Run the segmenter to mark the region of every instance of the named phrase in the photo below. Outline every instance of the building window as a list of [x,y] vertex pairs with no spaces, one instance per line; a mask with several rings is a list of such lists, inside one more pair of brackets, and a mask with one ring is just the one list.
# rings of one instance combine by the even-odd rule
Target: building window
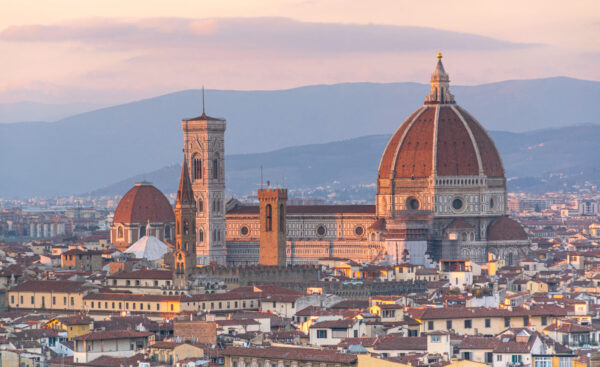
[[317,231],[317,235],[321,236],[321,237],[325,235],[326,233],[326,228],[322,225],[321,225],[317,228],[316,233]]
[[218,159],[213,159],[213,179],[217,179],[218,177]]
[[434,330],[434,322],[432,321],[428,321],[428,330]]
[[501,360],[502,362],[502,355],[500,354],[498,354],[496,360],[500,362]]
[[55,305],[56,305],[56,298],[54,295],[52,298],[52,304]]
[[467,360],[471,360],[471,352],[462,352],[462,359]]
[[203,242],[204,240],[203,236],[203,232],[202,229],[199,229],[198,232],[198,242]]
[[267,204],[265,208],[265,231],[268,232],[272,231],[272,208],[271,204]]
[[195,155],[192,161],[193,168],[192,166],[193,181],[194,180],[201,179],[202,177],[202,160],[196,155]]
[[448,330],[452,329],[452,320],[447,320],[446,323],[446,327]]
[[542,315],[541,320],[542,325],[547,325],[547,316],[543,316]]
[[573,364],[573,357],[559,357],[559,367],[571,367]]
[[165,232],[165,238],[170,239],[171,237],[170,226],[168,225],[166,225],[164,230]]
[[434,343],[440,343],[441,341],[441,336],[439,335],[431,335],[431,342]]
[[156,305],[156,310],[159,311],[160,309],[160,305],[158,302]]
[[486,352],[485,355],[485,359],[486,363],[491,364],[493,363],[493,353],[491,352]]
[[34,302],[34,296],[31,296],[31,303],[33,306]]
[[172,303],[170,306],[171,311],[174,311],[174,306]]
[[538,356],[534,357],[534,367],[552,367],[552,364],[551,357],[541,357],[543,356],[537,357]]
[[281,204],[279,210],[279,231],[283,233],[285,232],[285,213],[284,206],[285,205]]
[[504,320],[504,326],[506,327],[510,327],[510,317],[505,317]]
[[513,364],[520,363],[518,364],[522,363],[522,355],[512,355],[512,362]]
[[123,231],[123,227],[119,226],[117,230],[117,238],[119,239],[123,239],[124,237]]
[[529,325],[529,318],[528,316],[524,316],[523,319],[523,326],[526,327]]
[[464,328],[466,329],[470,329],[472,326],[472,320],[464,320]]
[[327,337],[327,330],[317,330],[317,338],[322,339],[326,339]]
[[14,295],[11,295],[11,304],[14,304],[15,300],[14,302]]
[[240,229],[240,234],[243,236],[245,236],[249,234],[249,228],[246,226],[242,226]]
[[485,328],[490,328],[491,326],[491,320],[489,319],[485,319]]

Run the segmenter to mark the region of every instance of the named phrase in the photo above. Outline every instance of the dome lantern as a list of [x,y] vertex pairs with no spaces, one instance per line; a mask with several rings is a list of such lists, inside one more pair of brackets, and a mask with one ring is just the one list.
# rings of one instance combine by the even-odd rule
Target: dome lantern
[[430,94],[426,97],[425,104],[455,104],[454,97],[450,92],[449,89],[449,76],[446,72],[443,66],[442,59],[442,54],[440,49],[437,55],[438,62],[434,71],[431,77],[431,89]]

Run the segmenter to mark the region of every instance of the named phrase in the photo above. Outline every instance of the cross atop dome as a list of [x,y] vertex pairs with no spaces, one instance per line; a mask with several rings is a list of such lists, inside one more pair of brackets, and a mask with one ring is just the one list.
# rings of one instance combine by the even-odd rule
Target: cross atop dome
[[450,92],[449,89],[449,76],[446,72],[443,66],[442,61],[442,55],[441,50],[439,50],[437,56],[438,61],[435,69],[431,77],[431,92],[426,98],[425,104],[455,104],[454,97]]

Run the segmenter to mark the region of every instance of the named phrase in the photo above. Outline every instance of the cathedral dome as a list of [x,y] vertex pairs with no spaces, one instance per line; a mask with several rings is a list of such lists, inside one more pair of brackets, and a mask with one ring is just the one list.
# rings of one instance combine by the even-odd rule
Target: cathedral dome
[[175,218],[173,210],[167,198],[155,187],[149,183],[145,182],[138,183],[126,193],[120,201],[114,214],[113,223],[147,223],[148,221],[154,223],[162,223],[175,222]]
[[446,176],[473,176],[504,177],[504,170],[500,156],[492,140],[484,128],[464,109],[455,104],[454,97],[449,90],[449,78],[443,67],[440,54],[438,54],[438,62],[431,79],[431,92],[427,97],[424,105],[411,114],[407,120],[398,128],[389,141],[381,158],[378,175],[378,179],[410,179]]
[[500,216],[489,225],[487,238],[491,241],[503,241],[512,240],[514,241],[527,240],[528,236],[520,224],[507,216]]

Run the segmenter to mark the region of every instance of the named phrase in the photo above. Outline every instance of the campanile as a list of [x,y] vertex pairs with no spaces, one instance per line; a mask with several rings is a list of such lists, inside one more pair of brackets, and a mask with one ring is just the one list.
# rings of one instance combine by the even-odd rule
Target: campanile
[[226,127],[226,120],[206,116],[204,110],[201,116],[194,118],[182,120],[182,127],[184,135],[184,152],[185,158],[190,165],[190,177],[196,204],[196,247],[199,264],[208,265],[211,261],[224,265],[226,261],[225,232],[225,173],[224,134]]

